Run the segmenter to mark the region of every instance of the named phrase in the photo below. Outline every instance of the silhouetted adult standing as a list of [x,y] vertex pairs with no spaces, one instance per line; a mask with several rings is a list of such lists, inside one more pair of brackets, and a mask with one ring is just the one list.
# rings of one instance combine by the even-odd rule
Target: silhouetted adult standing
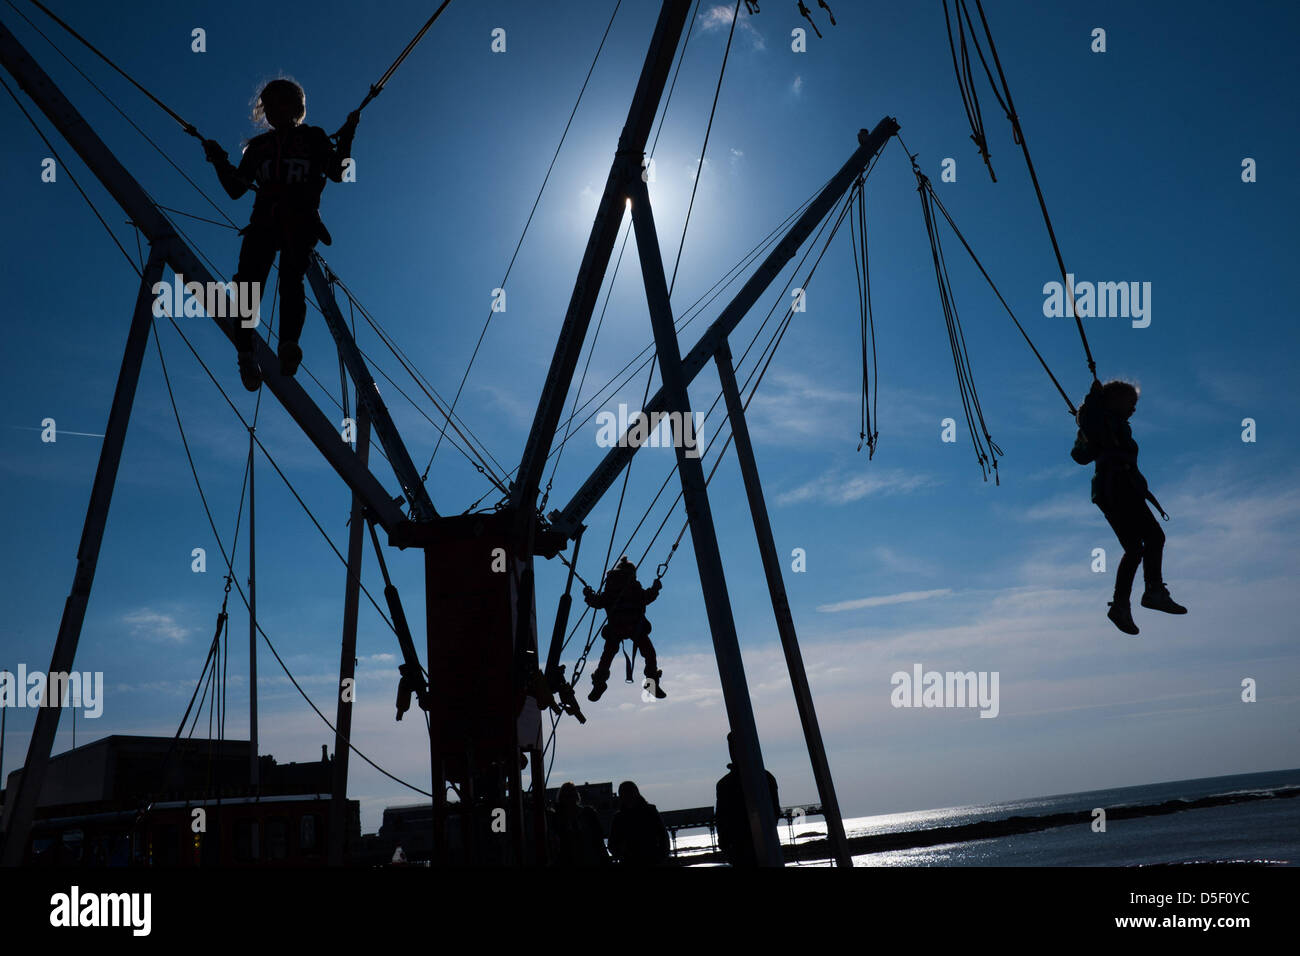
[[610,861],[604,842],[602,827],[594,808],[582,804],[580,791],[574,783],[566,782],[560,787],[556,806],[548,816],[554,865],[568,867],[583,867],[607,865]]
[[633,866],[651,866],[664,865],[669,862],[669,836],[657,809],[642,797],[635,783],[627,781],[621,783],[618,790],[620,809],[615,815],[611,824],[609,843],[610,852],[621,864]]
[[[716,801],[715,822],[720,849],[728,862],[734,867],[756,867],[758,863],[754,848],[748,812],[741,780],[735,765],[738,761],[734,737],[730,732],[727,737],[728,747],[732,762],[728,764],[728,773],[717,782],[716,789]],[[770,772],[765,771],[770,791],[770,796],[774,815],[779,816],[780,810],[777,781]]]

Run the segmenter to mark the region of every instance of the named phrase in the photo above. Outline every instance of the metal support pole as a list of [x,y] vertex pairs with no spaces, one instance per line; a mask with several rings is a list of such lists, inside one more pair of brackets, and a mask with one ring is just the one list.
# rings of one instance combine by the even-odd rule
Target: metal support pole
[[529,751],[531,780],[533,795],[534,857],[534,866],[545,867],[548,862],[547,818],[544,754],[542,750],[534,748]]
[[715,356],[734,441],[778,628],[827,828],[830,844],[838,867],[852,866],[831,774],[800,650],[745,415],[745,410],[736,380],[729,346],[724,344]]
[[430,733],[432,812],[431,866],[445,866],[448,861],[448,852],[446,826],[447,817],[446,780],[445,764],[437,752],[436,742]]
[[[350,511],[348,552],[339,679],[331,808],[329,831],[328,864],[335,867],[343,865],[347,831],[347,808],[346,803],[353,704],[351,699],[344,699],[343,688],[346,681],[355,681],[356,639],[359,605],[360,579],[364,547],[365,511],[363,502],[354,492]],[[370,432],[369,416],[358,394],[356,409],[356,454],[363,467],[367,467]]]
[[255,566],[256,548],[255,527],[255,446],[254,429],[249,427],[249,575],[248,579],[249,601],[249,677],[250,699],[249,707],[250,721],[250,786],[255,794],[260,786],[258,742],[257,687],[256,570]]
[[[77,555],[77,565],[70,594],[66,599],[48,673],[71,673],[98,561],[108,514],[152,321],[153,287],[160,280],[169,250],[165,242],[152,247],[141,280],[89,502]],[[28,833],[45,778],[61,712],[61,702],[45,700],[38,710],[22,775],[11,798],[10,822],[0,862],[6,866],[20,866],[25,853]]]
[[[729,723],[738,746],[737,760],[757,859],[762,865],[783,866],[783,859],[746,680],[700,457],[691,457],[681,439],[684,428],[678,428],[674,442],[678,467]],[[633,220],[668,412],[679,413],[679,423],[691,413],[664,269],[647,188],[639,177],[630,182]]]
[[[836,173],[703,335],[682,361],[684,382],[689,385],[771,284],[840,198],[900,127],[894,119],[885,116],[870,133],[862,129],[858,135],[859,147]],[[609,451],[562,511],[554,511],[548,516],[553,528],[572,537],[595,506],[639,449],[641,443],[629,440],[627,433]],[[662,386],[645,404],[643,414],[649,416],[667,409],[667,388]]]
[[592,228],[518,472],[510,503],[515,512],[517,539],[523,542],[533,521],[540,480],[572,380],[621,222],[625,213],[626,181],[639,176],[646,143],[691,6],[690,0],[664,0]]
[[565,591],[560,597],[554,626],[544,671],[547,680],[558,684],[561,679],[559,671],[560,658],[563,648],[563,644],[572,605],[572,589],[577,567],[581,542],[581,528],[573,541],[575,541],[571,559],[568,564],[568,573]]
[[516,735],[516,743],[507,770],[505,782],[509,788],[509,811],[507,815],[512,830],[510,835],[511,861],[516,867],[525,865],[526,842],[524,828],[525,824],[523,798],[521,756],[522,752],[519,748]]

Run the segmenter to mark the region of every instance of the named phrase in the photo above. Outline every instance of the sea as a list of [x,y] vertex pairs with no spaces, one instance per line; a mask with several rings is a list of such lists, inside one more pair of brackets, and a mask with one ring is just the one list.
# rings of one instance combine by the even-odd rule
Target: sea
[[[919,866],[1081,866],[1110,867],[1223,862],[1251,862],[1291,866],[1300,865],[1300,797],[1282,797],[1300,790],[1300,769],[1281,771],[1214,777],[1023,799],[1005,802],[848,818],[844,820],[847,837],[915,831],[1017,817],[1032,817],[1105,808],[1157,806],[1164,803],[1230,795],[1254,795],[1264,799],[1125,819],[1108,819],[1104,834],[1083,822],[1040,831],[853,856],[855,867]],[[782,820],[778,827],[783,844],[802,843],[825,836],[825,822],[811,816],[794,827]],[[684,864],[713,847],[708,831],[682,831],[676,838],[679,861]],[[811,862],[791,865],[828,865]]]

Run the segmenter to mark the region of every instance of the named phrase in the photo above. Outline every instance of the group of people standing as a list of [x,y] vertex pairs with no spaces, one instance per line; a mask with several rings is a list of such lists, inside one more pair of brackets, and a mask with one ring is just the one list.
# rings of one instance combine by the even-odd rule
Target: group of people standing
[[573,867],[600,866],[615,862],[630,866],[661,866],[670,863],[669,839],[667,830],[656,807],[645,800],[634,782],[625,780],[618,788],[619,809],[611,824],[607,849],[602,826],[595,810],[581,802],[581,794],[574,782],[567,782],[560,787],[556,805],[549,813],[548,828],[553,863],[558,866]]
[[[671,864],[669,835],[656,806],[645,800],[635,783],[626,780],[618,788],[619,809],[611,823],[607,847],[601,823],[595,809],[582,803],[580,790],[573,782],[567,782],[560,787],[555,807],[548,812],[548,834],[553,865],[565,867],[586,867],[607,865],[614,862],[629,866],[661,866]],[[739,777],[734,767],[735,751],[731,734],[727,741],[734,761],[728,765],[728,773],[717,782],[715,822],[719,846],[726,860],[734,867],[757,866],[757,861],[750,835],[747,810]],[[780,813],[777,782],[769,771],[767,778],[774,814]]]

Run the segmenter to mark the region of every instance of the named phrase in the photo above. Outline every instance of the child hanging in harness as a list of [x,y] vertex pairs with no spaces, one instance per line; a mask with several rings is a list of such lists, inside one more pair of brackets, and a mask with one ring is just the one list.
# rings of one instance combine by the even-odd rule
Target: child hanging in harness
[[1107,616],[1122,632],[1134,635],[1140,633],[1130,614],[1131,590],[1139,563],[1143,566],[1145,589],[1140,603],[1144,607],[1174,614],[1185,614],[1188,609],[1174,602],[1160,576],[1165,537],[1158,522],[1146,505],[1149,500],[1163,516],[1167,517],[1137,467],[1138,448],[1128,421],[1135,410],[1140,392],[1135,385],[1117,379],[1103,385],[1095,380],[1077,415],[1079,430],[1071,457],[1081,465],[1096,461],[1091,496],[1115,532],[1124,550],[1117,570],[1114,594]]
[[[304,280],[312,250],[318,240],[330,245],[332,241],[317,211],[326,178],[341,183],[344,161],[349,158],[359,112],[350,113],[335,146],[323,128],[303,125],[306,113],[304,90],[295,82],[284,77],[268,82],[259,94],[253,112],[254,123],[271,129],[249,141],[237,168],[231,164],[225,151],[214,140],[204,140],[205,157],[213,164],[221,184],[231,198],[236,200],[251,188],[258,190],[249,225],[239,233],[244,237],[234,282],[257,284],[255,297],[240,291],[241,301],[255,303],[264,288],[277,252],[280,256],[281,314],[278,353],[281,375],[294,376],[303,355],[298,343],[306,315]],[[239,372],[245,388],[255,392],[261,383],[261,372],[253,355],[254,331],[237,320],[235,329]]]
[[[636,568],[624,555],[607,574],[602,590],[598,593],[585,586],[583,590],[584,599],[591,608],[607,610],[607,621],[600,632],[605,642],[597,667],[592,676],[593,688],[587,699],[598,701],[606,690],[611,664],[623,640],[631,640],[634,654],[639,651],[645,660],[644,673],[656,698],[662,699],[667,696],[660,684],[661,672],[657,667],[656,651],[649,638],[651,626],[645,615],[645,607],[658,597],[662,584],[657,578],[648,589],[642,587],[636,579]],[[627,679],[631,680],[632,664],[629,657]]]

